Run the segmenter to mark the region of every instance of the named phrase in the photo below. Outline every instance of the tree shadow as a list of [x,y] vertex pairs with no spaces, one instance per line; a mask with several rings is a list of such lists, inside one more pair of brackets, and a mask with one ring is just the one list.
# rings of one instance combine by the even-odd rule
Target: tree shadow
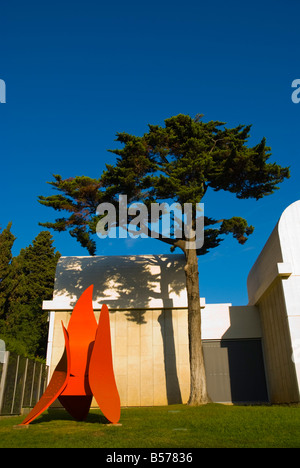
[[[50,409],[45,413],[44,413],[30,423],[31,426],[38,425],[41,423],[45,423],[55,421],[76,421],[68,412],[62,409]],[[105,425],[110,424],[110,422],[102,413],[96,413],[90,412],[84,422]]]
[[185,294],[184,255],[140,255],[132,256],[62,257],[57,266],[54,294],[54,300],[64,300],[73,308],[84,290],[92,284],[94,284],[93,298],[94,306],[100,309],[102,304],[107,304],[111,313],[118,311],[123,312],[128,320],[142,326],[146,323],[145,314],[147,310],[155,308],[162,311],[158,318],[162,335],[168,404],[182,403],[176,363],[176,353],[172,312],[175,297]]
[[93,301],[100,305],[106,303],[111,311],[127,309],[129,319],[136,321],[136,314],[130,317],[130,311],[146,309],[155,299],[161,302],[160,307],[173,307],[173,302],[169,299],[172,293],[179,295],[185,283],[183,265],[184,267],[184,255],[160,256],[144,255],[142,256],[110,256],[88,257],[61,257],[57,266],[54,293],[54,299],[62,298],[68,301],[70,305],[74,307],[82,292],[92,284],[94,284]]

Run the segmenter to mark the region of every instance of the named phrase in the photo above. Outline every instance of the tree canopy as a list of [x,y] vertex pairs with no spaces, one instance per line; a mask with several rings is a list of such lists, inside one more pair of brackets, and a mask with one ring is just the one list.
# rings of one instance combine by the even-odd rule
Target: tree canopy
[[[59,231],[69,231],[92,256],[96,253],[96,244],[94,236],[98,219],[96,212],[98,204],[106,202],[114,203],[117,208],[117,198],[119,194],[127,194],[128,202],[159,203],[169,199],[181,204],[188,203],[195,204],[201,202],[208,189],[229,191],[240,199],[253,198],[257,200],[273,193],[284,179],[289,177],[289,168],[280,166],[273,162],[268,162],[271,153],[264,137],[258,144],[251,147],[247,145],[250,135],[251,126],[240,125],[233,128],[227,128],[225,123],[217,121],[202,122],[202,114],[193,119],[189,116],[181,114],[165,120],[165,126],[149,125],[149,131],[142,136],[136,136],[125,133],[117,133],[116,141],[124,146],[120,149],[108,150],[117,156],[116,164],[106,164],[106,171],[98,178],[91,178],[84,176],[71,177],[65,180],[59,175],[54,175],[54,181],[48,182],[58,191],[55,195],[39,197],[39,203],[65,213],[64,217],[58,218],[53,222],[41,223],[42,226]],[[231,234],[241,243],[245,242],[254,229],[245,219],[236,216],[229,219],[214,219],[205,215],[205,244],[196,254],[202,254],[219,245],[225,234]],[[174,238],[173,247],[179,245]]]
[[4,230],[0,235],[0,253],[1,259],[10,259],[9,265],[9,272],[5,273],[7,269],[1,274],[0,284],[3,285],[3,299],[0,306],[0,337],[6,341],[9,349],[24,355],[45,357],[46,351],[48,330],[47,313],[42,310],[42,301],[52,299],[56,265],[60,255],[53,246],[53,238],[48,231],[41,231],[29,246],[21,250],[18,256],[13,257],[11,251],[13,235],[9,234],[10,242],[1,243],[1,238],[7,237],[9,233]]

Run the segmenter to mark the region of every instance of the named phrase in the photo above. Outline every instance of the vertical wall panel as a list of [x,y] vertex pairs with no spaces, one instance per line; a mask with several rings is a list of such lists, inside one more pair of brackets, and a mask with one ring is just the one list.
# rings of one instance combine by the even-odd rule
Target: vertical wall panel
[[261,299],[259,303],[263,333],[263,344],[266,363],[268,384],[271,403],[280,403],[298,401],[299,397],[298,392],[298,388],[294,365],[292,361],[292,349],[286,309],[281,280],[279,278],[266,292]]

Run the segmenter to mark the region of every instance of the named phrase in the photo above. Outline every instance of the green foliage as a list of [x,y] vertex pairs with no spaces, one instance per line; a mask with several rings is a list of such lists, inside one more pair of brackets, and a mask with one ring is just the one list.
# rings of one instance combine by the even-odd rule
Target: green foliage
[[100,180],[82,177],[69,178],[63,181],[60,175],[54,175],[55,181],[48,183],[64,195],[58,194],[47,197],[39,196],[39,202],[44,205],[51,207],[58,211],[65,211],[72,214],[67,218],[59,218],[53,223],[40,223],[40,225],[49,229],[53,229],[59,232],[69,230],[71,236],[76,238],[85,249],[86,247],[92,256],[96,250],[96,244],[90,236],[95,232],[93,216],[95,215],[97,206],[102,200],[102,195],[99,190],[101,186]]
[[[273,193],[284,179],[289,177],[289,169],[268,161],[271,155],[265,139],[252,147],[247,146],[251,126],[240,125],[234,128],[227,128],[224,122],[212,121],[204,123],[200,114],[194,120],[189,116],[180,114],[165,120],[165,127],[149,125],[149,131],[140,138],[126,133],[117,133],[117,141],[123,145],[122,149],[109,150],[117,156],[116,165],[106,165],[106,170],[98,180],[85,177],[77,177],[64,180],[58,175],[54,175],[55,181],[49,183],[61,193],[46,197],[40,196],[39,201],[44,205],[69,214],[51,223],[45,223],[41,225],[60,231],[68,230],[93,256],[97,248],[93,237],[97,221],[96,208],[100,202],[111,202],[118,208],[117,197],[121,194],[126,194],[129,202],[142,202],[148,205],[154,202],[172,201],[182,204],[191,202],[194,206],[201,201],[209,188],[215,191],[226,190],[241,199],[253,198],[257,200]],[[202,254],[219,245],[226,234],[231,234],[242,244],[255,229],[242,218],[235,217],[225,220],[217,220],[205,217],[205,246],[196,253]],[[184,250],[184,244],[176,239],[168,240],[172,245],[172,250],[178,246]]]
[[53,246],[53,240],[51,234],[47,231],[41,231],[29,246],[21,250],[19,256],[12,258],[11,251],[8,256],[10,259],[8,280],[5,287],[5,306],[1,309],[0,332],[1,339],[4,339],[9,350],[24,355],[37,356],[45,356],[46,350],[48,326],[47,319],[47,312],[43,312],[42,307],[42,301],[52,299],[56,265],[60,255]]
[[7,311],[8,303],[7,303],[10,290],[11,290],[12,261],[12,254],[11,250],[13,246],[15,240],[15,236],[11,233],[11,229],[12,223],[10,222],[6,228],[0,234],[0,320],[4,315]]
[[223,221],[220,229],[220,233],[226,233],[224,234],[232,233],[233,237],[237,239],[240,244],[244,244],[246,242],[247,238],[246,236],[248,236],[253,233],[254,229],[253,225],[249,227],[245,219],[238,217],[233,217],[232,219],[226,220]]

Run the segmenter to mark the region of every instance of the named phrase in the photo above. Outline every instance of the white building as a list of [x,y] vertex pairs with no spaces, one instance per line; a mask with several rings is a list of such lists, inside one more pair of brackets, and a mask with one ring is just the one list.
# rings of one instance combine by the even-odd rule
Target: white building
[[[50,321],[47,359],[51,375],[63,352],[64,344],[61,321],[67,326],[71,313],[78,298],[87,287],[94,283],[93,305],[97,320],[103,303],[108,305],[110,313],[114,368],[122,406],[148,406],[187,402],[190,384],[187,318],[187,301],[185,285],[184,260],[183,255],[140,256],[62,257],[58,263],[53,300],[44,302],[44,309],[49,311]],[[300,350],[297,361],[297,354],[300,344],[300,200],[285,210],[249,275],[248,282],[249,304],[245,306],[233,306],[229,304],[207,304],[201,298],[202,322],[202,333],[208,388],[211,400],[221,402],[298,402],[300,381]]]
[[300,375],[300,233],[300,200],[291,205],[285,210],[248,276],[248,286],[249,304],[255,305],[259,311],[262,331],[264,355],[270,402],[292,402],[299,401]]

